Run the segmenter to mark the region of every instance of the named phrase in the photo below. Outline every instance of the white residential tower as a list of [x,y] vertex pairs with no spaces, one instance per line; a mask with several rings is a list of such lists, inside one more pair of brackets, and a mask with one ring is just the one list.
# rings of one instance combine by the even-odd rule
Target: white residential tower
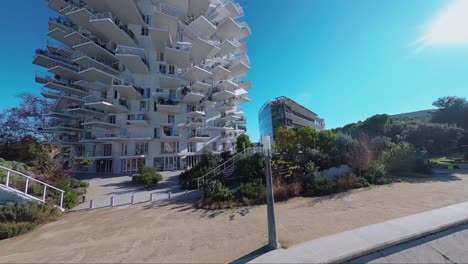
[[247,52],[247,44],[243,40],[252,34],[247,23],[238,21],[243,15],[243,8],[232,0],[50,0],[47,5],[59,15],[49,19],[49,27],[47,48],[37,50],[33,63],[46,68],[47,73],[36,73],[36,81],[44,85],[42,95],[55,101],[49,115],[53,125],[41,129],[45,133],[52,133],[54,137],[53,143],[62,146],[69,165],[79,159],[93,159],[93,164],[90,168],[75,166],[78,171],[88,173],[122,174],[136,172],[139,164],[164,170],[180,169],[193,166],[208,151],[218,154],[225,151],[234,151],[235,139],[246,130],[241,104],[250,100],[247,91],[252,88],[252,84],[241,80],[251,68]]

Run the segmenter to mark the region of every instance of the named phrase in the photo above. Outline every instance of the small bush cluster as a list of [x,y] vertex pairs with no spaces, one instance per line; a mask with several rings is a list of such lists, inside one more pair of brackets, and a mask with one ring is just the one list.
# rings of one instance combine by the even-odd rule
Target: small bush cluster
[[216,180],[206,185],[208,186],[205,187],[205,192],[204,199],[209,202],[225,202],[234,201],[235,199],[235,193],[227,187],[223,185],[220,181]]
[[143,166],[139,168],[139,174],[132,177],[132,182],[145,185],[147,187],[151,187],[157,184],[163,179],[161,174],[160,174],[153,168]]
[[389,147],[383,152],[382,156],[382,160],[386,167],[386,169],[389,173],[394,174],[409,172],[429,174],[431,173],[431,168],[430,164],[428,160],[422,152],[416,151],[412,145],[403,142],[403,143],[394,144]]
[[61,215],[61,211],[54,207],[48,204],[42,205],[40,206],[35,203],[24,203],[20,204],[9,203],[0,206],[0,239],[4,239],[13,237],[27,232],[35,228],[37,225],[49,222],[57,219]]

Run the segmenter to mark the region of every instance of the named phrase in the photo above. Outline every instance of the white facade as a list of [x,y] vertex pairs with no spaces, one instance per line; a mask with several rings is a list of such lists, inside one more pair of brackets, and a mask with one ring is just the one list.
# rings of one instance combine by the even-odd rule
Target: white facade
[[234,151],[236,137],[245,132],[245,120],[240,104],[250,101],[247,91],[252,88],[252,83],[240,81],[250,68],[246,42],[241,42],[252,33],[246,23],[237,21],[243,14],[242,7],[230,0],[49,0],[48,6],[59,14],[58,18],[50,18],[48,35],[51,39],[45,50],[37,50],[34,63],[47,69],[48,73],[37,73],[36,82],[44,84],[42,95],[56,101],[50,115],[56,125],[42,129],[44,133],[52,133],[56,136],[52,143],[65,147],[70,155],[70,162],[85,158],[95,160],[94,165],[82,172],[117,174],[136,172],[138,163],[143,162],[147,166],[165,170],[179,169],[193,166],[207,150],[218,154],[224,151]]

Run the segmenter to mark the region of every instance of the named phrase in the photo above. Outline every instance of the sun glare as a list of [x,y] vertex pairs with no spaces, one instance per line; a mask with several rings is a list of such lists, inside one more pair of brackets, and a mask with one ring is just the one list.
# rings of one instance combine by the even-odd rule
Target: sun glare
[[421,42],[427,45],[459,44],[468,44],[468,0],[454,0],[436,16],[435,20],[429,25],[427,33],[422,37]]

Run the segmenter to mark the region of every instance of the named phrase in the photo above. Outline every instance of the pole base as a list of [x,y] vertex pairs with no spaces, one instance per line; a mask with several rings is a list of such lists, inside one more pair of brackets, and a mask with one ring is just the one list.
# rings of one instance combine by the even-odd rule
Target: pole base
[[272,241],[268,243],[267,247],[272,250],[275,250],[281,248],[280,243],[277,241]]

